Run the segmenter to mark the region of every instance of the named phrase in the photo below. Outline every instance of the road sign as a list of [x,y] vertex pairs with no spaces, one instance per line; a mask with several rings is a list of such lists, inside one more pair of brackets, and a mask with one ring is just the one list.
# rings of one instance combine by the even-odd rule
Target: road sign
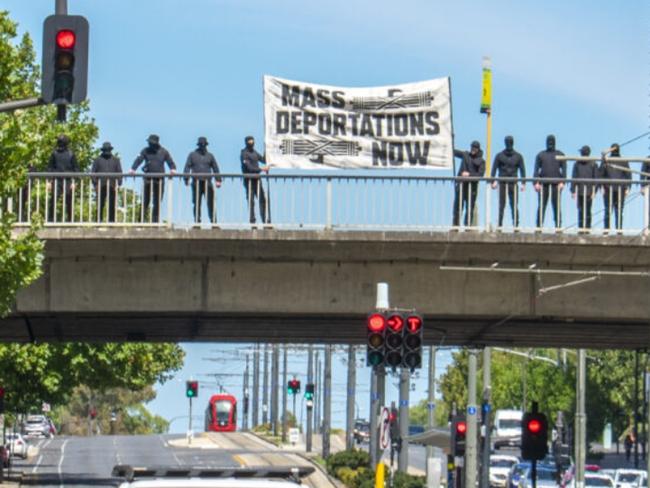
[[379,438],[380,449],[387,449],[390,444],[390,410],[386,407],[382,407],[378,420]]
[[300,434],[300,432],[298,428],[290,428],[289,431],[289,439],[292,445],[294,445],[299,442]]

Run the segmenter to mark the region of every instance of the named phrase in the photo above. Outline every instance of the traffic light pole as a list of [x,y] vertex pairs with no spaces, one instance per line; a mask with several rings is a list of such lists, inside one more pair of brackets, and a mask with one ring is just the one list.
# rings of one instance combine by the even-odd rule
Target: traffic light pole
[[[313,409],[311,408],[307,408],[306,435],[306,452],[312,452],[312,429],[313,425],[312,421]],[[308,348],[308,372],[307,370],[308,383],[313,383],[313,346],[310,344]],[[318,401],[318,397],[316,400]],[[294,399],[295,402],[295,396]]]
[[268,396],[269,390],[268,375],[269,377],[268,364],[269,359],[268,356],[268,345],[264,344],[263,361],[263,378],[262,401],[262,423],[267,424],[269,420],[268,413]]
[[477,351],[473,349],[469,351],[468,372],[468,397],[466,422],[467,422],[466,450],[465,455],[465,488],[476,488],[477,468],[477,406],[476,402],[477,398]]
[[[282,442],[285,443],[287,442],[287,435],[288,423],[287,412],[288,408],[287,387],[286,388],[288,375],[287,370],[288,364],[287,351],[287,347],[288,346],[284,345],[283,350],[283,376],[282,385],[285,385],[282,389],[283,393],[282,405],[283,405],[281,417],[282,423]],[[294,396],[294,418],[295,416],[295,394]]]
[[245,356],[245,366],[243,378],[243,403],[242,430],[248,430],[248,422],[249,410],[248,403],[249,387],[248,383],[249,369],[249,358],[247,353]]
[[[432,430],[435,425],[435,369],[436,351],[434,346],[430,346],[429,349],[428,385],[427,412],[427,429]],[[434,458],[434,451],[433,446],[427,445],[426,450],[427,463],[426,465],[427,481],[427,486],[435,486],[435,482],[430,479],[433,475],[431,468],[432,468],[430,460]]]
[[320,365],[319,352],[317,349],[314,354],[315,376],[315,400],[313,403],[313,430],[318,432],[320,423],[320,419],[322,414],[322,405],[321,401],[322,397],[321,393],[322,385],[322,379],[320,371]]
[[279,409],[279,348],[277,344],[274,344],[272,351],[272,378],[271,385],[272,383],[271,392],[271,413],[272,431],[274,436],[278,437]]
[[191,445],[193,436],[193,430],[192,432],[193,427],[192,420],[192,397],[190,397],[189,400],[189,409],[188,430],[188,444]]
[[586,353],[585,349],[579,349],[577,353],[578,369],[576,389],[577,387],[577,408],[575,420],[575,434],[574,438],[575,446],[575,488],[584,488],[586,434],[585,392],[586,380]]
[[410,371],[406,368],[401,368],[400,372],[399,387],[399,436],[398,447],[399,451],[398,460],[398,471],[406,473],[408,469],[408,447],[409,419],[410,376]]
[[356,392],[356,354],[354,345],[348,345],[348,360],[347,383],[346,421],[346,449],[352,449],[354,446],[354,436],[353,432],[354,426],[354,412]]
[[483,390],[482,415],[482,423],[484,435],[483,437],[480,485],[481,488],[490,488],[489,481],[489,473],[491,442],[491,350],[488,346],[483,349]]
[[330,454],[330,441],[331,419],[331,382],[332,346],[328,344],[325,348],[324,384],[323,395],[324,406],[323,411],[323,427],[321,436],[322,442],[322,458],[326,460]]
[[[376,409],[377,419],[379,414],[379,409],[386,404],[385,400],[385,396],[386,372],[384,366],[378,366],[377,371],[377,389],[378,401]],[[383,450],[380,445],[377,438],[376,449],[376,455],[377,463],[380,462],[383,454]]]
[[[55,0],[55,15],[68,15],[68,9],[67,0]],[[65,122],[67,117],[67,109],[66,105],[59,104],[57,107],[57,120],[60,122]]]
[[378,413],[379,407],[378,378],[377,369],[380,367],[371,367],[370,390],[370,397],[369,420],[370,425],[369,434],[369,450],[371,461],[371,469],[374,471],[378,463],[379,458],[378,457],[379,446],[378,437]]
[[260,361],[259,344],[256,344],[254,349],[253,358],[253,381],[252,404],[252,415],[251,426],[254,427],[258,425],[259,419],[259,363]]

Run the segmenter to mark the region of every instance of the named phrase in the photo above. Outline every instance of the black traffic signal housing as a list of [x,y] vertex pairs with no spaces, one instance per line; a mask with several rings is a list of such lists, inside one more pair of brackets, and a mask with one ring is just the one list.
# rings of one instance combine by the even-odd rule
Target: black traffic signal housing
[[1,386],[0,387],[0,413],[4,413],[5,411],[5,388]]
[[386,320],[385,314],[376,312],[370,314],[367,318],[366,322],[367,326],[367,366],[376,367],[384,364],[385,356]]
[[198,397],[199,384],[198,381],[192,380],[186,382],[186,397],[189,398],[194,398]]
[[385,350],[385,365],[395,370],[398,367],[402,365],[403,357],[402,353],[404,338],[404,331],[405,321],[403,316],[398,313],[392,313],[386,317]]
[[467,424],[465,415],[457,415],[452,419],[451,426],[451,444],[452,442],[451,450],[454,456],[459,457],[464,456],[466,444]]
[[422,367],[423,322],[421,315],[412,313],[407,316],[405,321],[402,358],[403,356],[402,366],[412,371]]
[[543,460],[546,456],[548,452],[548,422],[546,417],[543,413],[535,412],[527,412],[523,415],[522,422],[521,455],[522,459],[530,461],[536,461]]
[[63,15],[51,15],[45,19],[43,31],[43,48],[41,90],[41,98],[47,103],[54,103],[60,105],[66,105],[72,103],[79,103],[85,100],[87,95],[88,61],[89,23],[83,16]]
[[287,390],[289,394],[295,395],[299,393],[301,389],[301,384],[299,380],[295,378],[294,378],[290,380],[289,379],[287,386]]
[[400,433],[399,417],[399,413],[397,409],[393,406],[390,410],[389,417],[389,423],[391,443],[391,447],[393,450],[400,451],[401,449],[402,441]]
[[304,396],[305,400],[309,401],[313,401],[314,397],[315,386],[314,383],[307,383],[305,386],[305,391]]

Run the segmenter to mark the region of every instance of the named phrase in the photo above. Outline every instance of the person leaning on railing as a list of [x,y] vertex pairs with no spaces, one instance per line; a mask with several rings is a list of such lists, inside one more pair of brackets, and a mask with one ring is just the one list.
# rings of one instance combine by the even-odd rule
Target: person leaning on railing
[[[576,200],[578,215],[578,233],[584,233],[588,231],[585,229],[591,229],[592,221],[592,207],[593,199],[597,190],[597,185],[592,183],[571,181],[571,194],[573,199]],[[599,176],[599,171],[595,161],[579,161],[574,162],[572,174],[572,180],[596,180]],[[591,152],[590,146],[584,145],[579,151],[581,156],[588,157]]]
[[[64,222],[72,222],[73,200],[73,192],[75,189],[75,181],[71,178],[53,178],[54,184],[48,179],[46,183],[46,190],[50,192],[50,196],[48,204],[47,221],[52,222],[60,221],[57,218],[57,202],[59,197],[63,195],[63,204]],[[52,153],[48,162],[47,169],[47,173],[64,173],[79,172],[79,167],[75,156],[69,148],[69,138],[65,135],[60,135],[57,137],[56,148]]]
[[[457,181],[455,185],[455,195],[453,209],[453,226],[459,226],[463,207],[465,210],[464,226],[470,226],[476,202],[478,189],[478,181]],[[479,178],[484,176],[485,172],[485,162],[479,141],[472,141],[470,151],[454,150],[454,156],[462,159],[461,163],[457,176],[462,177],[472,177]]]
[[[184,170],[185,174],[191,173],[204,174],[215,173],[215,184],[216,188],[221,187],[222,178],[219,175],[220,171],[217,161],[214,155],[207,150],[208,142],[207,137],[199,137],[197,143],[197,149],[191,152],[188,156]],[[203,197],[205,194],[208,210],[209,219],[211,223],[216,223],[214,212],[215,195],[210,176],[194,176],[192,179],[192,203],[194,211],[194,217],[195,223],[201,223],[201,210]],[[186,176],[184,179],[186,185],[190,184],[190,179]]]
[[[505,149],[496,155],[494,159],[491,176],[493,178],[498,175],[501,178],[517,178],[519,173],[522,179],[526,177],[526,173],[523,156],[514,149],[514,138],[509,135],[504,138]],[[499,183],[499,227],[503,227],[503,221],[506,199],[506,194],[509,199],[513,225],[516,231],[519,225],[518,198],[518,186],[516,181],[504,181]],[[497,181],[493,179],[492,184],[493,189],[497,189]],[[521,191],[525,191],[525,183],[521,183]]]
[[[245,146],[240,153],[240,158],[242,173],[248,176],[244,178],[244,183],[249,211],[249,220],[251,224],[255,223],[254,201],[256,196],[258,198],[259,208],[262,223],[269,223],[270,219],[267,211],[269,205],[259,176],[263,172],[269,173],[269,167],[266,163],[265,157],[256,151],[254,147],[255,142],[252,136],[245,137]],[[264,167],[260,167],[259,162],[266,164]]]
[[[122,182],[122,177],[101,177],[93,176],[92,181],[96,194],[98,209],[98,221],[103,221],[104,209],[108,200],[108,222],[115,222],[116,204],[117,190]],[[94,160],[91,169],[92,175],[98,175],[102,173],[115,174],[122,174],[122,168],[120,160],[112,154],[113,147],[110,142],[104,142],[101,147],[100,152],[100,156]]]
[[[623,216],[625,199],[629,192],[630,183],[612,183],[610,184],[603,184],[603,194],[605,213],[604,224],[604,228],[606,232],[611,228],[611,212],[613,208],[617,231],[618,230],[619,234],[623,227]],[[620,180],[631,180],[631,174],[629,166],[629,162],[610,162],[607,157],[609,153],[613,157],[620,157],[620,145],[614,142],[611,147],[603,152],[601,165],[599,169],[600,173],[599,177],[603,179]]]

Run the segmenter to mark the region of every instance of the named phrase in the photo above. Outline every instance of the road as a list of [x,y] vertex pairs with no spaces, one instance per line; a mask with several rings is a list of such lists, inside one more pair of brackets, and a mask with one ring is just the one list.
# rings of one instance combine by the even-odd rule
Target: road
[[[134,466],[205,467],[222,467],[288,465],[304,465],[309,463],[293,453],[285,453],[247,433],[213,433],[199,435],[189,447],[184,437],[176,435],[134,436],[60,437],[52,439],[34,441],[39,452],[26,460],[14,460],[14,469],[22,471],[25,475],[23,484],[38,487],[87,487],[116,486],[121,480],[111,477],[111,471],[116,464],[129,464]],[[326,477],[317,472],[304,481],[315,488],[332,488]]]

